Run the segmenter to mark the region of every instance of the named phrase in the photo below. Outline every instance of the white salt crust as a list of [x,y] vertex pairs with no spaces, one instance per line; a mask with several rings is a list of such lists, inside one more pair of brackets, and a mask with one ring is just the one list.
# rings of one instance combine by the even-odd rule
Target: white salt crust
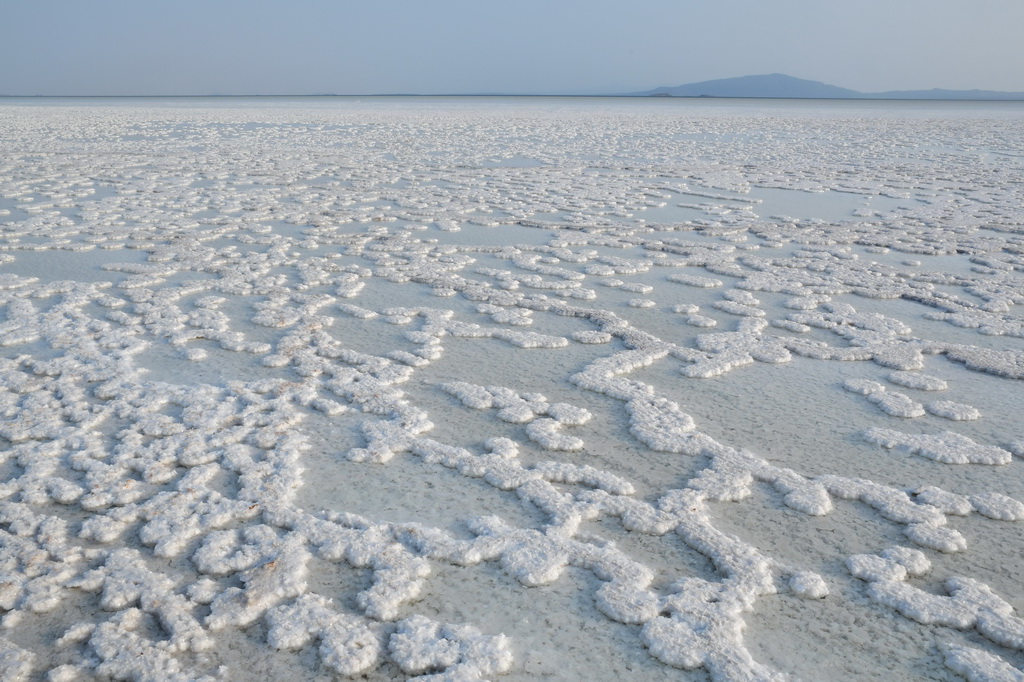
[[717,320],[703,315],[691,314],[686,317],[686,323],[692,326],[700,328],[710,328],[717,325]]
[[935,401],[930,403],[925,404],[925,409],[930,413],[937,416],[954,421],[972,421],[980,418],[981,414],[976,408],[952,401]]
[[1010,463],[1013,453],[996,446],[980,444],[965,436],[949,431],[934,435],[902,433],[894,430],[874,427],[864,433],[864,440],[890,449],[894,448],[947,464],[973,464],[1004,465]]
[[806,599],[822,599],[829,595],[829,591],[827,585],[820,575],[805,571],[795,573],[790,579],[789,587],[792,591],[796,595]]
[[961,675],[970,682],[982,682],[986,681],[1001,682],[1020,682],[1024,677],[1024,673],[997,656],[973,647],[944,644],[941,648],[947,667]]
[[605,344],[611,342],[614,337],[610,334],[598,331],[579,331],[572,334],[572,339],[580,343],[589,344]]
[[678,274],[668,276],[669,281],[700,288],[713,288],[723,286],[723,282],[718,279],[696,275]]
[[897,371],[889,374],[887,378],[891,382],[909,388],[926,391],[939,391],[946,390],[948,386],[947,382],[939,378],[915,372],[909,372]]
[[844,388],[849,391],[865,395],[869,401],[875,404],[884,412],[892,416],[904,418],[914,418],[924,416],[926,408],[904,394],[888,391],[882,383],[867,380],[850,380],[844,383]]
[[[528,674],[512,638],[495,629],[433,618],[421,601],[439,567],[499,566],[525,590],[563,581],[569,568],[592,577],[594,606],[611,621],[639,626],[636,643],[660,665],[706,670],[712,679],[783,679],[786,674],[755,659],[743,634],[759,599],[836,600],[828,586],[857,579],[876,606],[942,632],[945,666],[969,679],[1020,678],[999,647],[1024,650],[1024,623],[996,591],[971,576],[945,578],[943,595],[915,587],[937,553],[975,552],[971,530],[951,528],[947,517],[975,514],[983,524],[1024,521],[1024,504],[967,470],[954,491],[904,480],[934,481],[939,464],[1016,465],[1024,446],[1010,424],[994,423],[1000,444],[970,427],[981,411],[953,399],[923,404],[876,381],[854,378],[842,384],[886,413],[853,450],[870,458],[872,445],[920,456],[895,483],[846,475],[843,459],[824,452],[812,474],[755,453],[760,443],[718,442],[684,397],[688,379],[740,381],[756,362],[782,378],[792,360],[821,363],[821,381],[838,390],[839,365],[867,361],[891,370],[888,382],[916,391],[947,390],[947,382],[920,372],[948,359],[951,372],[980,374],[1010,400],[1024,377],[1024,353],[1006,342],[1023,337],[1018,193],[984,169],[946,157],[910,176],[831,148],[811,133],[821,121],[787,121],[796,134],[746,147],[780,155],[771,165],[691,165],[685,182],[666,178],[685,155],[668,143],[680,119],[557,116],[531,109],[516,121],[466,112],[444,117],[389,111],[152,108],[2,107],[11,163],[0,177],[0,268],[0,540],[1,678],[198,680],[258,674],[262,659],[243,660],[222,644],[243,631],[262,633],[278,657],[309,647],[315,668],[295,655],[295,677],[375,675],[388,666],[414,678],[456,680]],[[461,495],[460,532],[416,522],[392,523],[347,512],[306,508],[300,495],[321,483],[305,473],[321,442],[354,430],[359,444],[327,455],[385,477],[400,454],[461,484],[475,481],[532,514],[511,521]],[[818,574],[819,556],[790,566],[757,525],[740,538],[721,529],[729,505],[753,504],[758,490],[769,490],[794,533],[803,533],[806,517],[829,516],[841,500],[898,527],[913,547],[892,547],[860,526],[835,534],[834,546],[876,544],[880,550],[848,555],[845,573]],[[889,215],[862,207],[840,222],[809,218],[761,219],[751,189],[892,195],[894,185],[923,200]],[[714,568],[666,581],[665,567],[630,549],[630,538],[671,535]],[[424,408],[486,411],[494,432],[473,432],[464,447],[430,437],[436,417]],[[615,661],[584,639],[556,655],[559,673],[612,677]],[[706,220],[661,226],[634,219],[648,209],[666,209],[682,192]],[[584,174],[548,138],[583,134],[601,162]],[[317,585],[324,566],[364,572],[345,600]],[[888,428],[891,417],[920,418],[927,411],[956,431],[911,435]],[[908,142],[939,134],[933,123],[902,121],[893,133]],[[488,357],[485,343],[528,367],[521,383]],[[479,160],[506,157],[504,144],[543,165],[490,167]],[[547,373],[563,403],[521,388]],[[583,530],[603,520],[622,528],[622,545]],[[871,133],[865,122],[827,118],[832,131]],[[33,633],[44,622],[60,623],[56,646]],[[486,595],[468,590],[456,597],[500,612]],[[724,131],[750,122],[709,117],[701,122]],[[675,373],[683,390],[665,389],[658,369]],[[623,298],[630,292],[630,323],[611,311]],[[154,142],[124,144],[141,129],[159,134]],[[433,371],[453,364],[460,379],[436,380]],[[396,145],[403,161],[382,161],[379,150]],[[615,419],[622,419],[622,443],[606,436]],[[654,301],[685,317],[665,322]],[[261,137],[261,155],[252,155],[249,134]],[[860,162],[857,175],[827,171]],[[768,390],[765,410],[785,409]],[[654,482],[639,470],[664,465]],[[463,370],[484,357],[484,372]],[[83,592],[100,608],[81,607]]]
[[[1013,607],[993,592],[986,584],[968,577],[953,577],[945,580],[944,587],[948,595],[934,594],[908,584],[905,578],[924,574],[930,570],[928,562],[919,551],[896,547],[882,552],[881,556],[869,555],[857,555],[849,558],[846,565],[854,576],[871,584],[866,592],[870,598],[924,625],[938,625],[957,630],[973,629],[989,640],[1004,647],[1020,650],[1024,649],[1024,620],[1014,614]],[[972,661],[968,656],[971,649],[957,648],[959,655],[954,658],[955,669],[970,679],[984,678],[979,668],[1005,673],[1014,669],[996,656],[990,656],[982,652]]]

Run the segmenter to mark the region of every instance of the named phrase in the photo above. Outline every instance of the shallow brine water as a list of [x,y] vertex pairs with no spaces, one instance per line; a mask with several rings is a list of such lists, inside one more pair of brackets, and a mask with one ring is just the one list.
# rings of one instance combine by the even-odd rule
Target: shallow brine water
[[1024,108],[1004,104],[732,102],[516,98],[5,100],[0,107],[0,510],[0,677],[7,679],[585,679],[1019,679],[1024,673],[1024,538],[1024,195]]

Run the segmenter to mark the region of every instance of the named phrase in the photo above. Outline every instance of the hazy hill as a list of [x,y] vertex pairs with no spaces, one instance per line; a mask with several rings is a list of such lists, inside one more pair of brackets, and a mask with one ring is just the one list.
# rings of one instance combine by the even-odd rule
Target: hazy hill
[[723,97],[808,98],[843,98],[858,97],[862,94],[851,90],[813,81],[793,77],[781,74],[767,74],[706,81],[672,87],[664,87],[640,94],[685,97]]
[[960,91],[939,89],[915,91],[893,91],[877,93],[864,93],[850,89],[781,74],[767,74],[706,81],[672,87],[662,87],[632,95],[643,96],[745,98],[798,98],[821,99],[941,99],[964,100],[1024,100],[1024,93],[975,90]]

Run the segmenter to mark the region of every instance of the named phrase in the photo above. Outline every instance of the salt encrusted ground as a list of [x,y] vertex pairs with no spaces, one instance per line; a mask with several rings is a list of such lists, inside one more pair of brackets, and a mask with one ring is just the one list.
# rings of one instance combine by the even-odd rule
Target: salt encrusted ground
[[639,101],[398,99],[131,103],[9,102],[0,108],[0,674],[1,679],[510,679],[1024,679],[1024,475],[1024,110],[1002,105],[730,105]]

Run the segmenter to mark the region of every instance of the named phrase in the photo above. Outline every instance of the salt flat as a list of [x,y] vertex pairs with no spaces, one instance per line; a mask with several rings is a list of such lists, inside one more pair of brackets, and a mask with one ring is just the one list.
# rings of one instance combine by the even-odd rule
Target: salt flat
[[1024,678],[1024,416],[1024,107],[1012,104],[735,102],[515,98],[264,98],[191,100],[5,100],[0,111],[0,679],[334,679],[844,679],[1019,680]]

